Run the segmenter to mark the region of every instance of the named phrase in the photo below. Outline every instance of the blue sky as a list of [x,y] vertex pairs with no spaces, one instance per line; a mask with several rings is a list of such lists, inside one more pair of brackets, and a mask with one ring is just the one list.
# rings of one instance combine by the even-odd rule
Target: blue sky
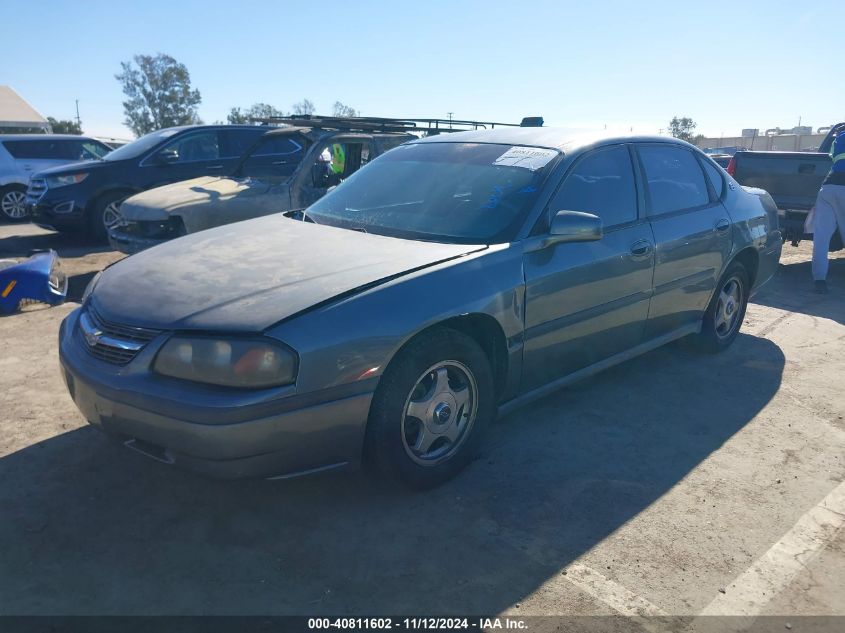
[[261,101],[286,109],[306,96],[316,104],[318,113],[327,113],[337,99],[371,116],[446,117],[515,121],[526,115],[543,115],[548,125],[582,129],[609,127],[656,134],[675,115],[692,117],[706,136],[737,135],[742,127],[788,127],[801,122],[817,127],[845,119],[845,80],[841,68],[842,0],[717,2],[529,2],[436,2],[334,2],[147,0],[143,2],[85,0],[41,1],[2,0],[4,16],[12,16],[0,39],[0,84],[9,84],[45,116],[72,118],[78,98],[84,130],[89,134],[132,137],[123,125],[122,94],[114,75],[134,54],[166,52],[185,64],[203,98],[199,113],[206,122],[224,120],[229,108]]

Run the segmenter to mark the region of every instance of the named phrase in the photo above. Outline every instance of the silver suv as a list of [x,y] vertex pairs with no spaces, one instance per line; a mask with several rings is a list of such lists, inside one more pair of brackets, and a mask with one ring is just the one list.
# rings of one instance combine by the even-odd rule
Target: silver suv
[[32,174],[50,167],[87,160],[99,160],[112,149],[106,145],[90,137],[71,135],[55,135],[34,134],[30,135],[0,135],[0,213],[2,218],[8,220],[20,220],[26,217],[25,192]]

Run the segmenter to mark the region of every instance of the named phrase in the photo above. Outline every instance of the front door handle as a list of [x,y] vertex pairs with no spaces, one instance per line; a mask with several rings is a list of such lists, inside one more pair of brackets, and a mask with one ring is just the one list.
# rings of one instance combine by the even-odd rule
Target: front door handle
[[645,240],[639,240],[632,244],[630,252],[633,258],[640,259],[648,256],[651,254],[653,247],[649,241]]
[[723,218],[717,221],[715,226],[715,230],[721,233],[725,232],[729,229],[731,225],[728,219]]
[[206,167],[209,170],[215,170],[222,169],[223,167],[223,165],[214,165]]

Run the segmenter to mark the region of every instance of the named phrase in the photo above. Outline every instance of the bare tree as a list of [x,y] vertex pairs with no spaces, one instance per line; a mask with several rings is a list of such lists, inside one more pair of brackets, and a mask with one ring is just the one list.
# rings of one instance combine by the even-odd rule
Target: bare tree
[[339,101],[336,101],[333,106],[332,115],[336,117],[343,117],[348,118],[360,116],[359,115],[358,111],[351,107],[346,105]]
[[297,103],[293,104],[292,109],[292,115],[310,115],[314,114],[315,110],[314,104],[308,99],[304,99]]

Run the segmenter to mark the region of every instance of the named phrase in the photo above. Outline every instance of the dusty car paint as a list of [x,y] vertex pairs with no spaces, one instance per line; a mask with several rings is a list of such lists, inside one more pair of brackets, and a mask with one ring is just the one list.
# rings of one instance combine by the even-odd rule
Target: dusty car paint
[[416,138],[410,135],[390,134],[356,134],[297,128],[285,128],[269,132],[265,137],[280,136],[294,136],[306,150],[291,177],[280,179],[248,177],[240,173],[250,156],[249,151],[242,159],[241,164],[234,173],[223,176],[198,178],[167,185],[143,192],[124,201],[120,207],[125,224],[114,228],[110,233],[110,243],[116,249],[131,254],[176,237],[173,233],[157,234],[149,228],[159,222],[179,221],[182,234],[189,234],[215,227],[267,215],[306,207],[325,193],[325,189],[313,186],[310,169],[328,144],[342,142],[367,144],[369,159],[373,159],[397,143]]
[[[698,331],[717,280],[731,261],[758,258],[752,287],[757,288],[773,275],[781,251],[780,233],[763,192],[746,191],[726,176],[724,194],[687,225],[687,237],[674,219],[654,230],[644,206],[627,233],[608,232],[600,241],[543,246],[546,235],[537,228],[550,211],[547,203],[570,167],[583,153],[608,144],[675,143],[655,138],[574,139],[554,130],[542,129],[467,133],[450,137],[447,141],[490,142],[556,148],[565,151],[511,242],[481,246],[427,243],[372,235],[278,217],[255,220],[183,238],[120,262],[105,272],[85,306],[71,314],[62,326],[60,356],[73,398],[92,423],[122,437],[141,438],[168,451],[176,463],[225,476],[280,475],[360,462],[370,400],[381,375],[400,349],[419,333],[440,324],[475,332],[493,367],[500,410],[506,410],[572,381],[670,341]],[[149,372],[154,356],[172,332],[254,332],[279,340],[297,352],[300,367],[295,384],[261,391],[224,390],[164,378]],[[94,308],[110,321],[161,331],[131,363],[116,369],[90,357],[75,333],[80,311]],[[631,244],[650,239],[653,249],[631,259]],[[722,216],[729,218],[729,230],[714,236]],[[665,236],[655,245],[654,234]]]

